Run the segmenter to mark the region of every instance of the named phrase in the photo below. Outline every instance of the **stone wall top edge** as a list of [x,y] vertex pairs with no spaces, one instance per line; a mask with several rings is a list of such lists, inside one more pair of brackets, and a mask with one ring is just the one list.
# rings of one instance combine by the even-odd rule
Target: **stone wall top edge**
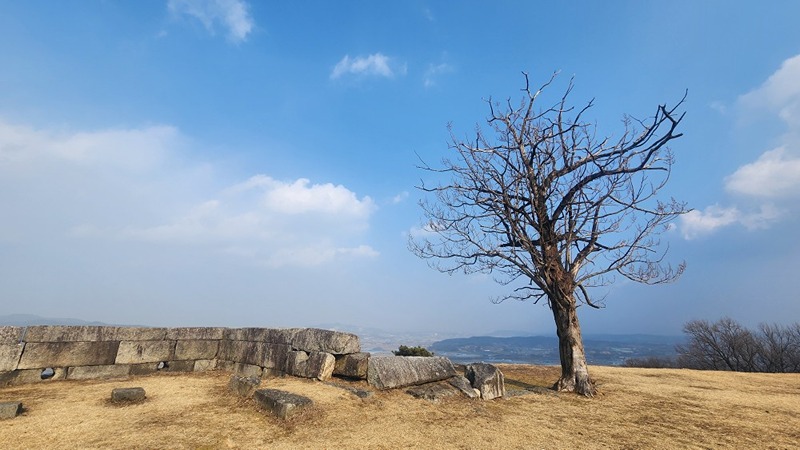
[[23,332],[25,328],[17,326],[0,326],[0,344],[15,344],[21,341]]

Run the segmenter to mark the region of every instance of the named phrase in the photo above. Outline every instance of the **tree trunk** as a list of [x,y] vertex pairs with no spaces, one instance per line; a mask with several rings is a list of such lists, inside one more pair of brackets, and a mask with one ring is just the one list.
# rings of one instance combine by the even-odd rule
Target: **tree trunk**
[[559,342],[559,349],[562,372],[561,377],[553,386],[553,390],[573,392],[590,397],[595,395],[595,387],[589,376],[582,339],[580,326],[577,315],[575,297],[558,301],[550,301],[555,320]]

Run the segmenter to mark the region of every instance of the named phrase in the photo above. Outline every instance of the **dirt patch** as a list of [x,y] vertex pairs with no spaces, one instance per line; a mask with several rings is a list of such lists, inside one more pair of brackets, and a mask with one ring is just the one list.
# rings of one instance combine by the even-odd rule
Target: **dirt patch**
[[[546,390],[557,380],[560,368],[519,365],[503,365],[509,389],[519,391],[517,396],[488,402],[455,398],[436,403],[415,399],[400,390],[378,392],[364,399],[341,387],[290,377],[263,381],[262,387],[286,390],[314,399],[314,407],[287,421],[265,416],[253,402],[228,393],[229,373],[218,372],[199,374],[160,374],[123,381],[55,381],[0,389],[0,401],[21,400],[27,409],[20,417],[0,423],[4,449],[56,447],[118,449],[141,448],[209,449],[242,448],[442,448],[465,449],[490,447],[503,448],[795,448],[800,436],[800,374],[748,374],[662,369],[591,367],[601,392],[594,400]],[[148,394],[145,402],[123,407],[111,406],[108,401],[112,388],[142,386]],[[364,383],[354,383],[354,389],[368,389]]]

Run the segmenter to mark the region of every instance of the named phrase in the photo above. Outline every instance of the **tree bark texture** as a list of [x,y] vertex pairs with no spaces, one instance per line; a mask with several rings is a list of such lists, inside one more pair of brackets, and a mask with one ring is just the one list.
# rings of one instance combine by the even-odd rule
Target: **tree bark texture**
[[595,387],[589,375],[577,312],[575,298],[564,301],[551,301],[559,342],[559,349],[562,371],[560,379],[553,385],[553,390],[573,392],[590,397],[595,395]]

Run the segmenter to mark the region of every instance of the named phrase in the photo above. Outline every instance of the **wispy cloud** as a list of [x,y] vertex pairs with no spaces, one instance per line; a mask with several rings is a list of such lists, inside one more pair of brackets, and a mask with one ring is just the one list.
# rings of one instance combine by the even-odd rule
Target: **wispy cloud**
[[434,86],[441,75],[453,72],[454,68],[450,65],[446,63],[442,63],[438,64],[430,64],[426,70],[424,76],[423,84],[427,88]]
[[694,210],[680,217],[680,231],[685,239],[693,239],[711,234],[720,229],[733,225],[740,225],[749,230],[754,230],[767,228],[782,215],[781,211],[771,204],[761,205],[757,211],[749,212],[742,212],[738,207],[723,207],[719,205],[708,206],[702,211]]
[[374,76],[387,78],[391,78],[397,75],[403,75],[407,72],[405,65],[381,53],[377,53],[366,56],[351,57],[346,54],[334,67],[330,75],[330,79],[337,79],[347,75],[356,76]]
[[800,198],[800,155],[792,153],[785,145],[772,150],[764,152],[756,161],[741,166],[732,174],[725,179],[725,186],[728,191],[738,194],[764,198],[780,198],[795,197]]
[[168,8],[171,13],[177,16],[187,16],[200,21],[207,30],[214,35],[218,26],[224,28],[229,40],[236,43],[245,41],[254,27],[254,22],[249,12],[249,6],[242,0],[168,0]]
[[282,181],[263,174],[254,175],[240,182],[229,183],[208,163],[189,163],[178,155],[190,140],[173,127],[166,126],[77,132],[56,132],[0,122],[0,202],[3,206],[3,219],[0,223],[0,242],[33,243],[47,238],[54,248],[79,240],[88,247],[115,246],[120,259],[149,243],[155,251],[202,253],[210,259],[223,253],[253,266],[312,266],[342,259],[377,257],[377,251],[361,240],[377,207],[371,197],[358,195],[341,184],[314,183],[307,179]]

